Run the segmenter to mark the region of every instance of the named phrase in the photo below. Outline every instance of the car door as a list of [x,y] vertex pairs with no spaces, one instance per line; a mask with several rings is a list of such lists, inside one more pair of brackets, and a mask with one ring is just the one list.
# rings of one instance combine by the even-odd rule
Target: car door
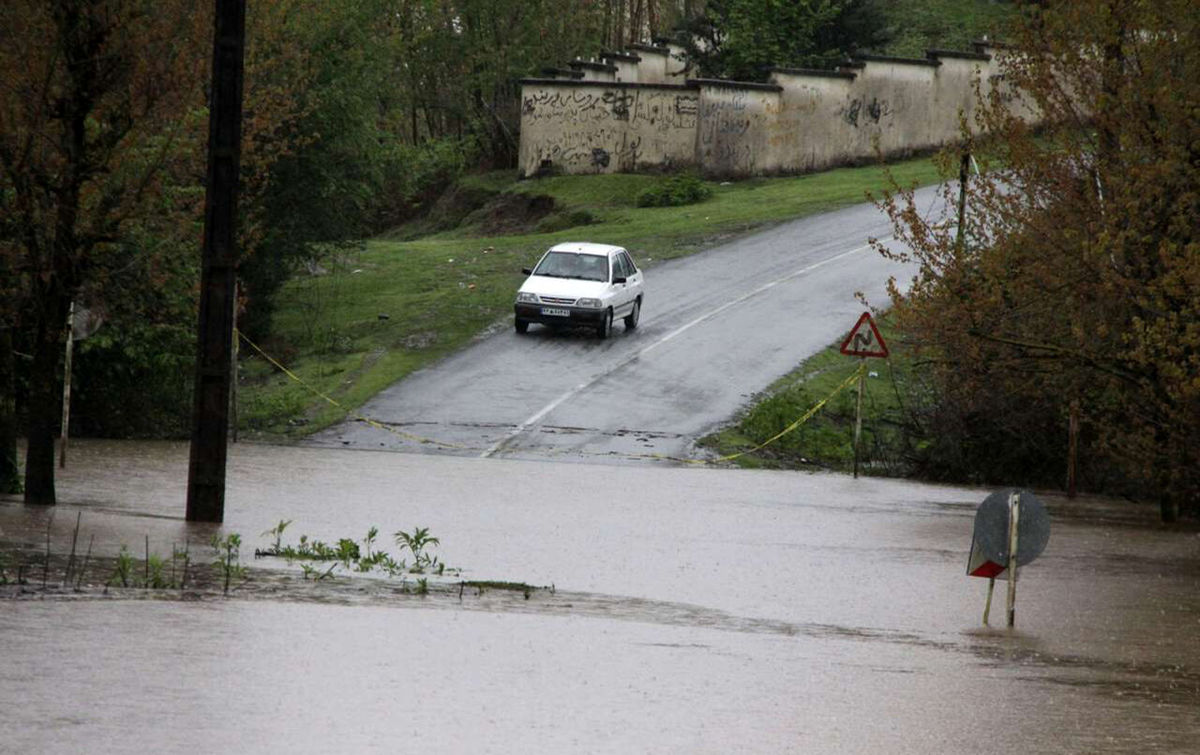
[[[628,279],[630,271],[623,252],[616,252],[611,256],[613,285],[614,294],[613,299],[614,316],[621,317],[628,313],[631,308],[635,295],[631,293],[633,288]],[[614,282],[621,278],[626,278],[624,282]]]
[[626,272],[624,274],[627,279],[625,293],[628,302],[631,306],[633,301],[642,296],[643,290],[643,276],[641,272],[634,264],[631,257],[626,251],[623,250],[617,254]]

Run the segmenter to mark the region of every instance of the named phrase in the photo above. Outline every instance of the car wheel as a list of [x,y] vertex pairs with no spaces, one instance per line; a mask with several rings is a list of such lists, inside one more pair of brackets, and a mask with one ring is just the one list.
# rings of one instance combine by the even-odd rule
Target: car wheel
[[626,330],[633,330],[637,328],[639,322],[641,301],[640,298],[635,300],[633,308],[629,315],[624,318],[624,322]]
[[609,338],[612,332],[613,320],[613,314],[610,307],[603,315],[600,323],[597,327],[597,334],[598,338],[603,339]]
[[529,322],[518,318],[514,320],[514,324],[515,330],[517,334],[524,334],[528,331]]

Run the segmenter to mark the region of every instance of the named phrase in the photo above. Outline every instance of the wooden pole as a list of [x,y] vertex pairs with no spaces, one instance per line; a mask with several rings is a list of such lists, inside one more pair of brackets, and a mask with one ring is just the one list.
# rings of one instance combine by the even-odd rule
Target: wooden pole
[[865,369],[865,358],[863,358],[860,365],[856,407],[856,420],[854,438],[854,460],[853,475],[854,479],[858,478],[860,458],[860,443],[862,424],[862,408],[866,370]]
[[223,522],[226,470],[235,282],[237,257],[236,242],[237,208],[240,161],[245,25],[245,0],[216,0],[206,193],[194,397],[186,514],[187,521]]
[[62,420],[60,438],[60,457],[59,464],[60,468],[65,468],[67,460],[67,452],[69,433],[69,427],[71,396],[71,386],[74,340],[73,336],[75,315],[75,304],[73,300],[69,306],[66,329],[62,410]]
[[230,419],[232,436],[231,441],[236,444],[238,440],[239,424],[238,413],[239,353],[240,347],[238,329],[237,305],[239,287],[235,278],[234,287],[234,303],[232,344],[230,394]]
[[1009,499],[1009,551],[1007,605],[1007,626],[1011,629],[1015,624],[1015,605],[1018,570],[1017,554],[1019,543],[1020,494],[1014,492]]

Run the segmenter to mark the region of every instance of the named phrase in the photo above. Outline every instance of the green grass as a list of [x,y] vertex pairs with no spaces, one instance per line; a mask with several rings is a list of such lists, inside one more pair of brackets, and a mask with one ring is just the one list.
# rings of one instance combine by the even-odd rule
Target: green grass
[[[853,440],[857,383],[853,381],[799,428],[758,451],[750,451],[804,415],[816,403],[829,396],[859,368],[860,359],[840,354],[840,341],[824,349],[767,389],[733,424],[701,440],[701,444],[722,456],[747,452],[733,461],[748,468],[822,468],[843,471],[852,470],[854,457]],[[869,358],[864,389],[860,473],[902,476],[909,473],[913,440],[907,402],[913,392],[908,384],[913,373],[911,360],[901,338],[885,317],[876,319],[891,355],[886,359]]]
[[[281,292],[272,340],[260,345],[308,385],[337,401],[342,408],[333,407],[252,353],[241,362],[238,423],[245,430],[278,439],[302,436],[336,422],[389,384],[459,349],[490,327],[508,327],[514,293],[523,279],[521,268],[532,265],[548,245],[569,240],[588,240],[626,246],[642,266],[653,268],[658,262],[691,254],[714,244],[775,223],[861,202],[887,185],[881,167],[869,165],[798,177],[751,180],[721,185],[709,183],[714,195],[700,204],[663,208],[635,208],[636,197],[661,177],[623,174],[562,177],[516,182],[511,174],[491,173],[464,179],[494,192],[516,192],[552,195],[559,213],[586,211],[595,222],[550,233],[497,236],[479,235],[478,227],[461,227],[410,241],[370,240],[354,251],[331,251],[319,260],[319,273],[300,272]],[[903,185],[926,184],[940,180],[933,163],[927,157],[891,165],[894,177]]]

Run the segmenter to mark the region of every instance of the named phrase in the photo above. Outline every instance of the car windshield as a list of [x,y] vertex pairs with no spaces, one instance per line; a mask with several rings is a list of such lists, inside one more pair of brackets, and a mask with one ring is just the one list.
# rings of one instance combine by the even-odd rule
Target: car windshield
[[552,252],[546,255],[534,271],[534,275],[600,281],[608,281],[608,261],[606,256],[568,252]]

